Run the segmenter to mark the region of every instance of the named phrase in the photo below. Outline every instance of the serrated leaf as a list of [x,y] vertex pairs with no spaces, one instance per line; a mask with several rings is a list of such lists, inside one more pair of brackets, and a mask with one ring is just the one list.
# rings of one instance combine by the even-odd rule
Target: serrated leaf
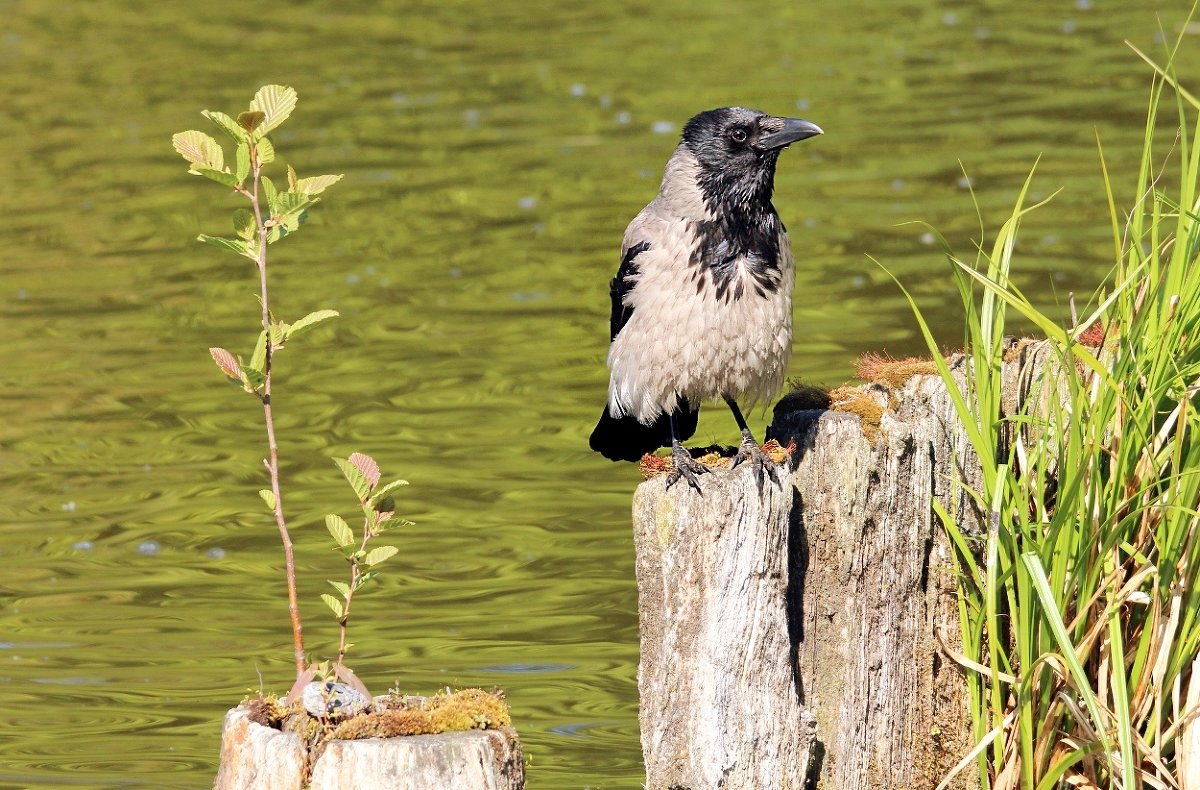
[[381,473],[377,462],[371,457],[363,453],[355,452],[349,456],[348,461],[356,467],[361,473],[372,490],[378,485]]
[[266,204],[269,206],[273,204],[277,195],[277,190],[270,178],[262,176],[260,180],[262,186]]
[[260,164],[267,164],[272,163],[276,157],[274,146],[267,137],[263,137],[257,141],[257,148]]
[[276,506],[276,498],[273,492],[268,489],[259,489],[259,494],[270,510],[274,511]]
[[355,544],[355,537],[353,532],[345,520],[336,514],[328,514],[325,519],[327,528],[331,535],[334,539],[339,548]]
[[252,241],[257,231],[255,219],[253,213],[244,208],[239,208],[234,211],[233,218],[234,227],[239,237],[248,242]]
[[313,312],[292,323],[287,331],[286,336],[289,340],[300,332],[308,329],[317,324],[340,315],[336,310],[328,309]]
[[273,349],[277,349],[282,346],[286,342],[289,325],[285,322],[277,321],[273,321],[270,326],[271,337],[271,341]]
[[256,110],[251,110],[240,113],[237,117],[236,121],[239,127],[249,133],[253,133],[264,121],[266,116],[264,112]]
[[264,86],[257,92],[250,106],[251,111],[260,111],[264,113],[264,121],[255,129],[255,133],[259,138],[280,125],[291,113],[295,108],[298,98],[295,90],[291,87],[273,84]]
[[297,231],[303,225],[307,218],[307,209],[298,212],[282,215],[278,219],[279,239]]
[[297,192],[308,195],[315,195],[320,193],[342,179],[345,175],[339,174],[337,175],[325,175],[305,178],[298,181],[295,185],[290,188],[290,191]]
[[195,165],[188,171],[194,174],[203,176],[226,186],[233,187],[237,186],[239,182],[236,175],[227,171]]
[[342,596],[344,598],[348,596],[350,592],[350,587],[345,583],[328,579],[326,582],[336,589]]
[[375,566],[385,561],[399,552],[398,547],[387,545],[377,547],[368,552],[362,560],[363,563],[369,566]]
[[247,391],[254,393],[265,383],[265,373],[260,369],[249,367],[243,367]]
[[270,203],[271,214],[277,217],[302,212],[318,201],[304,194],[289,192],[278,193]]
[[393,515],[385,519],[381,519],[375,526],[376,531],[380,533],[403,527],[414,526],[415,522],[399,517]]
[[201,114],[216,124],[234,140],[240,142],[247,138],[245,131],[239,127],[236,121],[225,113],[214,111],[204,110]]
[[336,458],[332,459],[342,472],[354,490],[360,502],[366,502],[370,493],[370,487],[367,481],[357,467],[345,459]]
[[201,234],[196,238],[200,241],[209,244],[225,251],[244,256],[253,257],[249,251],[247,244],[242,240],[211,236],[205,234]]
[[236,151],[236,176],[238,185],[243,183],[249,175],[251,167],[249,146],[247,142],[243,142],[238,144]]
[[367,571],[360,576],[357,584],[355,587],[356,590],[360,588],[372,580],[378,575],[378,571]]
[[332,611],[340,621],[344,616],[343,602],[328,593],[322,593],[320,597]]
[[293,192],[297,191],[297,176],[293,167],[289,164],[287,167],[287,176],[289,186],[287,190]]
[[266,335],[265,331],[261,331],[256,341],[253,349],[249,367],[258,370],[263,370],[265,366],[266,356]]
[[240,367],[235,357],[225,349],[217,347],[209,348],[211,356],[216,364],[226,376],[240,383],[243,381],[243,375]]
[[223,167],[223,151],[219,144],[211,136],[196,130],[190,130],[173,135],[172,140],[173,148],[195,168],[202,166],[220,171]]
[[371,502],[373,506],[377,506],[383,499],[398,488],[409,485],[408,481],[402,480],[395,480],[386,484],[374,492]]

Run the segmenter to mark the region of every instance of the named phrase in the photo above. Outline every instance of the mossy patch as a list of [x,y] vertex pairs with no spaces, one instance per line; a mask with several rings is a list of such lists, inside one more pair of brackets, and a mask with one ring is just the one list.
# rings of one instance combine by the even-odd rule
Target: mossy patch
[[497,728],[511,725],[511,717],[508,705],[501,692],[470,688],[456,691],[442,691],[430,697],[405,696],[394,693],[375,698],[370,710],[340,721],[320,719],[310,716],[299,703],[285,707],[274,695],[262,695],[244,700],[243,705],[252,721],[261,725],[298,734],[313,752],[327,740],[402,736]]
[[881,422],[885,409],[869,393],[858,387],[850,386],[843,386],[830,391],[832,402],[831,406],[833,410],[853,414],[860,418],[863,432],[869,442],[874,443],[881,433]]
[[440,692],[431,697],[414,698],[393,696],[377,702],[375,710],[351,718],[337,725],[330,735],[330,739],[351,739],[404,736],[474,730],[496,729],[512,724],[508,704],[500,693],[471,688],[448,693]]

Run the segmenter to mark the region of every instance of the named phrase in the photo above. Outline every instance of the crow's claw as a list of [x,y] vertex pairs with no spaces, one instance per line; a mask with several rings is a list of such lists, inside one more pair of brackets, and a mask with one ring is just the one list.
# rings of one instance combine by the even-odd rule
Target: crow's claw
[[757,481],[758,487],[761,492],[765,484],[765,479],[768,475],[774,484],[780,485],[780,481],[777,471],[778,467],[774,461],[764,453],[748,430],[744,430],[742,442],[738,452],[734,457],[730,469],[736,468],[745,461],[750,461]]
[[666,479],[666,488],[668,489],[682,478],[686,480],[690,487],[699,493],[700,487],[696,475],[705,474],[710,471],[707,467],[695,460],[679,441],[673,442],[671,456],[673,466]]

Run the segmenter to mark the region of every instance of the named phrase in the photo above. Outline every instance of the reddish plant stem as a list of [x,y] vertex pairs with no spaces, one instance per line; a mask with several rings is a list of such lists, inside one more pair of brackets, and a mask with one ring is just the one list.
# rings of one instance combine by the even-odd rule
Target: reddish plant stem
[[252,181],[254,190],[246,192],[251,202],[256,224],[258,239],[258,251],[256,261],[259,270],[263,328],[265,334],[264,383],[261,397],[268,441],[269,457],[263,462],[269,473],[274,503],[274,513],[284,551],[289,610],[292,625],[296,668],[298,677],[306,670],[307,664],[303,642],[303,632],[298,602],[293,543],[284,517],[279,475],[278,447],[274,429],[271,396],[273,350],[271,332],[267,277],[267,257],[268,231],[264,224],[259,197],[261,167],[256,146],[251,142]]
[[[356,556],[352,556],[348,559],[351,566],[351,580],[348,592],[345,598],[345,603],[342,616],[339,620],[339,649],[337,663],[342,665],[347,648],[346,640],[350,610],[354,593],[358,585],[362,575]],[[371,536],[371,523],[368,516],[364,516],[364,524],[362,541],[358,550],[364,552]],[[366,506],[366,502],[360,502],[364,507]]]

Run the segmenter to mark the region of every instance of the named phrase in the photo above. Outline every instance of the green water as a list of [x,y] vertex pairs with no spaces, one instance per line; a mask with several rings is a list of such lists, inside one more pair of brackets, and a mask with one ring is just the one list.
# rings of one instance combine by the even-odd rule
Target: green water
[[[1020,283],[1063,316],[1067,291],[1089,292],[1107,270],[1111,246],[1094,137],[1098,130],[1121,198],[1128,203],[1150,75],[1122,39],[1158,53],[1160,23],[1172,38],[1186,13],[1183,2],[864,3],[810,4],[451,2],[425,4],[0,2],[0,480],[0,787],[205,788],[214,776],[221,714],[251,687],[287,688],[292,670],[277,534],[255,493],[264,483],[258,404],[224,382],[205,352],[213,344],[247,352],[257,330],[252,267],[191,241],[198,232],[223,233],[232,199],[186,170],[169,146],[172,132],[206,126],[199,109],[237,110],[267,81],[296,86],[301,104],[275,144],[304,174],[346,172],[297,239],[273,248],[274,307],[284,319],[332,306],[344,317],[282,352],[275,386],[288,510],[298,543],[309,650],[328,657],[337,632],[317,598],[325,578],[342,574],[321,522],[328,510],[352,511],[330,456],[361,449],[410,482],[400,510],[418,524],[398,536],[403,553],[356,605],[353,664],[371,687],[504,686],[529,756],[530,788],[640,788],[636,690],[637,622],[628,508],[637,471],[588,453],[585,440],[605,395],[608,289],[625,223],[651,197],[682,122],[699,110],[734,102],[817,121],[828,134],[793,147],[781,160],[776,197],[799,259],[793,376],[838,385],[862,350],[917,351],[913,319],[871,253],[910,283],[948,345],[960,334],[944,264],[914,218],[935,223],[965,255],[978,225],[958,162],[965,164],[989,226],[995,228],[1039,153],[1035,198],[1065,190],[1023,225]],[[733,422],[718,408],[702,419],[697,442],[733,441]],[[1182,74],[1195,74],[1200,46],[1189,47]]]

